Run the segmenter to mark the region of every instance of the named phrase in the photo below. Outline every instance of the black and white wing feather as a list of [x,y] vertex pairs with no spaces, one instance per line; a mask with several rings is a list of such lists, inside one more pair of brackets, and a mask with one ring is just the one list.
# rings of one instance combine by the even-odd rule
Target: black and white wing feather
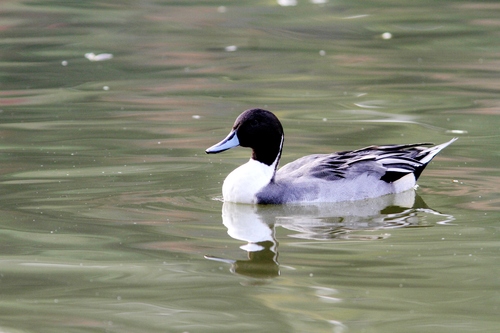
[[281,173],[296,179],[302,177],[313,177],[326,180],[351,179],[361,174],[371,174],[386,182],[390,183],[394,182],[408,174],[413,173],[417,180],[426,166],[436,154],[447,146],[454,142],[456,137],[448,142],[436,146],[430,147],[433,143],[422,143],[402,145],[371,146],[353,151],[347,151],[323,155],[309,155],[288,164],[279,170],[277,176]]

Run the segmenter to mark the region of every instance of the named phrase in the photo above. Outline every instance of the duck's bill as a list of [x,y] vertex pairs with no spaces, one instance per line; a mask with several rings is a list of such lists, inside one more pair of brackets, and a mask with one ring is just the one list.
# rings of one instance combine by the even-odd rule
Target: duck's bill
[[222,152],[231,148],[239,146],[239,141],[235,131],[231,131],[227,137],[220,142],[214,145],[207,149],[206,148],[206,153],[208,154],[212,154]]

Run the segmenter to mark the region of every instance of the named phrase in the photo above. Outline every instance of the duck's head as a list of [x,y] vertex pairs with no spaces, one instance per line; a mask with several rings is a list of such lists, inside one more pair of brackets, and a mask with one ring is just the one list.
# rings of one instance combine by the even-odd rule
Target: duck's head
[[234,147],[239,146],[252,148],[252,159],[256,160],[269,166],[276,162],[280,158],[284,135],[282,126],[279,120],[272,112],[261,109],[250,109],[243,112],[236,120],[231,131],[226,138],[206,150],[207,154],[219,153]]

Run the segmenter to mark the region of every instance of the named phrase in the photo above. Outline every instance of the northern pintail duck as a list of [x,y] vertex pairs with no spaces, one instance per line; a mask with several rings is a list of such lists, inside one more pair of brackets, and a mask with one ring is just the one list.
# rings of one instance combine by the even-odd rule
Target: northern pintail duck
[[224,181],[222,189],[224,201],[253,204],[275,204],[321,202],[335,202],[361,200],[404,191],[414,188],[421,173],[434,156],[457,139],[455,138],[445,143],[431,147],[426,147],[434,144],[425,143],[398,145],[372,146],[352,151],[345,151],[329,154],[317,154],[305,156],[278,169],[284,141],[283,127],[277,117],[269,111],[261,109],[251,109],[245,111],[237,118],[229,135],[224,139],[206,150],[208,154],[218,153],[237,146],[248,147],[252,149],[251,159],[230,173]]

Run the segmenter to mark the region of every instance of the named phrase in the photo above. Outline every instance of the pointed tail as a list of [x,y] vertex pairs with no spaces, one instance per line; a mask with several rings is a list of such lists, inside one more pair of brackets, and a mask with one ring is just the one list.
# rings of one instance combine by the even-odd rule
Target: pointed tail
[[428,163],[443,149],[458,139],[459,138],[454,138],[448,142],[423,150],[414,158],[423,164],[418,168],[414,171],[415,180],[416,179],[418,179]]
[[416,158],[418,160],[422,163],[425,164],[429,163],[440,151],[448,146],[454,142],[459,138],[456,137],[451,140],[447,142],[430,148],[422,151]]

